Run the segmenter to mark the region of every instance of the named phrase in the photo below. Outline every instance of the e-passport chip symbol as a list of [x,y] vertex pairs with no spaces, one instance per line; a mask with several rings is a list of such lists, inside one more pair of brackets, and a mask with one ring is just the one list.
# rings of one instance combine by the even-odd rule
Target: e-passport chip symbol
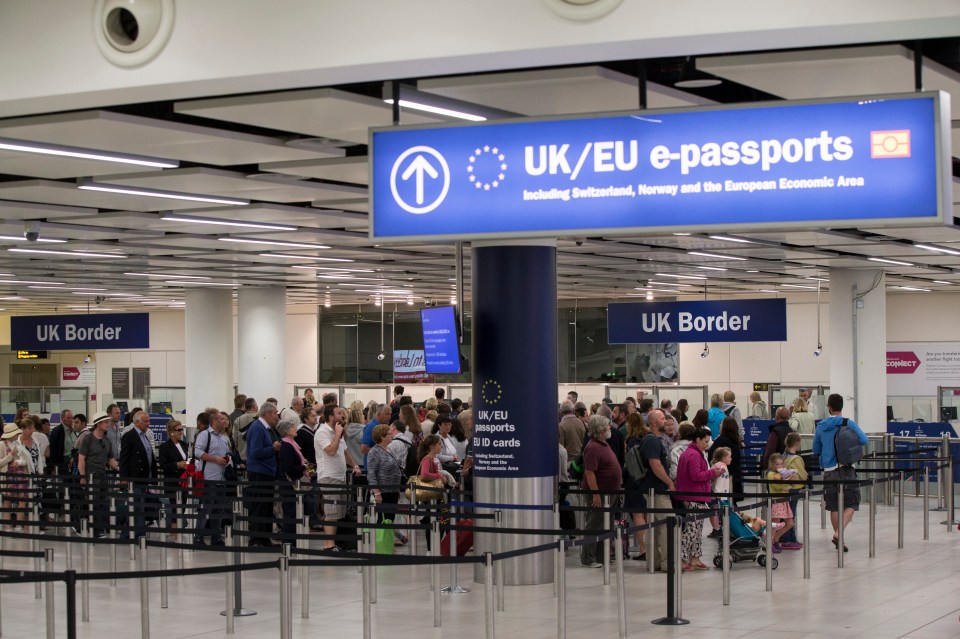
[[910,130],[889,130],[885,131],[871,131],[871,158],[901,158],[910,157]]

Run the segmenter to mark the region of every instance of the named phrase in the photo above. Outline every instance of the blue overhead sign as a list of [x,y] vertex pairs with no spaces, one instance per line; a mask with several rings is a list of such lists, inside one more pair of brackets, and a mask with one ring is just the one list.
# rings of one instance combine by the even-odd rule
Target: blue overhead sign
[[608,308],[608,343],[613,344],[679,342],[785,341],[787,337],[786,300],[781,298],[726,301],[643,302],[637,303],[609,303]]
[[77,350],[149,348],[149,313],[109,314],[98,314],[86,315],[16,316],[11,318],[11,350]]
[[933,92],[829,101],[782,102],[744,107],[723,107],[546,120],[499,121],[495,123],[437,127],[399,127],[374,129],[371,133],[372,239],[407,240],[606,234],[670,230],[720,230],[911,224],[942,222],[946,211],[952,216],[950,185],[949,95]]

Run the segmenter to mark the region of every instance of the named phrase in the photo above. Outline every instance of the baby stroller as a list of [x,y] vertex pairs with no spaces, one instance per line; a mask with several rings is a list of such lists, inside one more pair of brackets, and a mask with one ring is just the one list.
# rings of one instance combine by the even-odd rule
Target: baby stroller
[[[729,560],[731,567],[735,562],[744,560],[751,561],[755,560],[760,566],[766,567],[767,553],[763,536],[765,526],[758,532],[745,522],[738,513],[732,511],[730,521],[730,555]],[[713,561],[715,567],[722,568],[724,560],[722,538],[718,540],[718,549]],[[778,560],[774,556],[771,566],[773,570],[778,568]]]

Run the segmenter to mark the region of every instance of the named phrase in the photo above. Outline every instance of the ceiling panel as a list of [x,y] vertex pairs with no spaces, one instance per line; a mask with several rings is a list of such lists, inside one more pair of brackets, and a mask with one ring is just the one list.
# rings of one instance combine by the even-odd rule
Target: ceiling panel
[[[788,99],[826,98],[891,93],[906,93],[914,91],[914,74],[913,51],[899,45],[875,46],[826,49],[726,56],[710,56],[697,58],[696,65],[699,70]],[[924,87],[928,90],[943,90],[953,95],[951,107],[952,120],[960,119],[960,74],[924,57],[923,62]]]
[[84,208],[76,206],[59,206],[20,201],[0,200],[0,219],[10,220],[12,219],[23,220],[72,218],[84,216],[96,216],[99,211],[95,208]]
[[[297,148],[286,145],[283,139],[98,110],[0,121],[0,136],[34,141],[224,166],[265,162],[299,160],[343,155],[343,151],[334,147],[310,149]],[[86,175],[102,175],[102,171]],[[115,167],[110,173],[118,173]]]
[[369,184],[369,160],[367,156],[352,156],[354,157],[335,158],[286,162],[276,162],[260,164],[258,168],[262,171],[279,173],[317,179],[366,185]]
[[182,192],[196,194],[213,195],[282,202],[310,201],[322,197],[339,198],[364,191],[357,187],[339,186],[286,178],[269,174],[257,175],[255,180],[242,173],[204,167],[172,169],[139,174],[121,174],[102,177],[99,181],[106,183]]
[[[552,115],[607,112],[612,111],[635,111],[639,109],[638,78],[597,66],[463,76],[418,81],[418,90],[525,115]],[[648,109],[714,104],[713,102],[676,89],[649,82],[647,88]]]
[[[369,127],[388,126],[392,123],[392,107],[381,100],[335,89],[306,90],[181,102],[175,103],[175,111],[179,113],[307,135],[312,135],[360,144],[367,144]],[[428,124],[446,120],[438,117],[429,117],[405,109],[402,120],[403,124]]]
[[[164,209],[177,210],[191,208],[203,207],[204,203],[87,190],[79,189],[72,183],[36,179],[0,183],[0,198],[20,200],[31,202],[89,207],[106,209],[144,211]],[[222,205],[210,204],[211,207]]]

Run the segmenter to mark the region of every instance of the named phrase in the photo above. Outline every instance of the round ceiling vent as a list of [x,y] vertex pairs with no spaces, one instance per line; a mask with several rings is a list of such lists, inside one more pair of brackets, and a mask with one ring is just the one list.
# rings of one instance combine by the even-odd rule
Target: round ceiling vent
[[99,49],[106,59],[117,66],[134,67],[148,63],[156,57],[166,44],[172,32],[175,20],[174,0],[96,0],[94,8],[94,35]]
[[553,12],[561,17],[571,20],[586,21],[600,18],[610,13],[620,5],[623,0],[543,0],[544,4]]

